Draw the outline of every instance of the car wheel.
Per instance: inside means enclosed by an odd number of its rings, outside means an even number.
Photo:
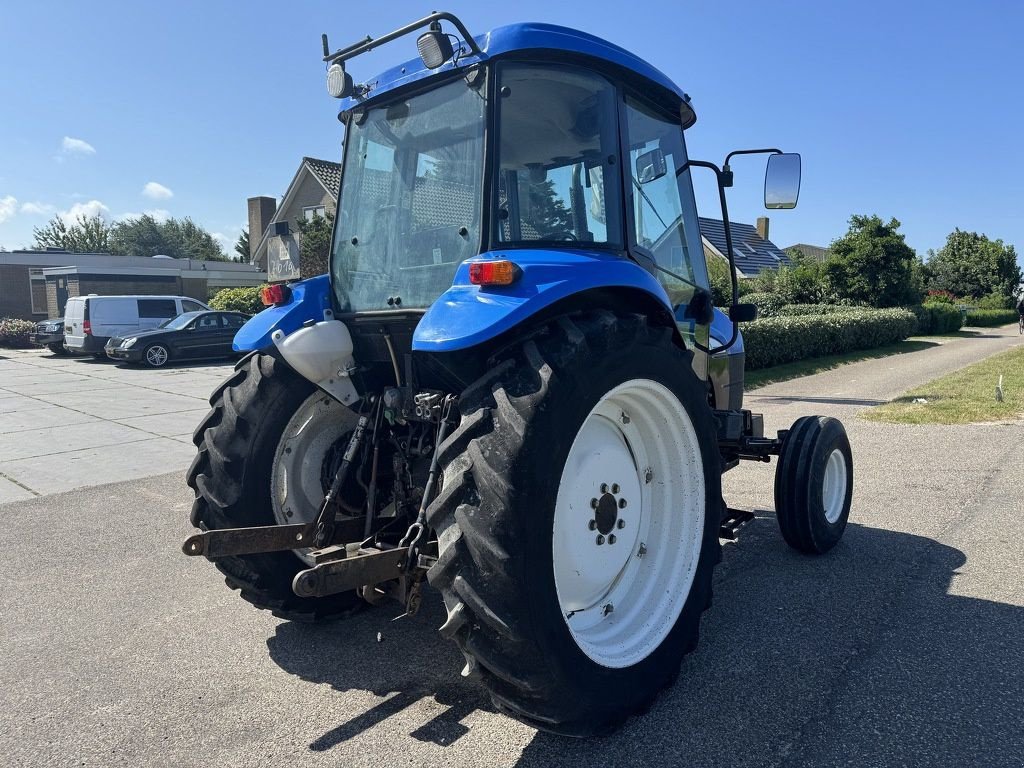
[[[143,360],[148,367],[158,368],[163,366],[170,360],[170,354],[168,348],[162,344],[152,344],[146,348],[143,354]]]

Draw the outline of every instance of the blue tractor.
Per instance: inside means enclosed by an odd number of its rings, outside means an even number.
[[[760,416],[743,409],[743,347],[736,323],[754,318],[754,307],[737,303],[735,270],[727,313],[714,309],[691,182],[693,168],[716,175],[728,235],[724,188],[732,184],[731,153],[722,167],[687,158],[683,132],[697,120],[688,95],[643,59],[590,34],[544,24],[516,24],[474,38],[452,13],[434,13],[387,35],[333,51],[323,37],[328,86],[345,127],[343,171],[329,275],[264,289],[266,308],[238,331],[234,349],[249,353],[211,397],[212,409],[194,434],[198,453],[187,478],[196,495],[184,553],[208,557],[246,600],[288,619],[335,619],[392,597],[415,613],[425,580],[442,595],[447,616],[439,631],[465,653],[464,674],[480,681],[501,711],[545,730],[582,736],[605,732],[650,704],[695,646],[722,546],[752,514],[725,506],[720,476],[743,461],[778,457],[774,500],[783,537],[800,552],[824,553],[845,531],[852,493],[852,458],[844,428],[834,419],[809,416],[766,438]],[[420,56],[358,85],[345,67],[353,57],[412,34]],[[796,206],[801,158],[775,150],[746,150],[769,154],[764,201],[770,209]]]

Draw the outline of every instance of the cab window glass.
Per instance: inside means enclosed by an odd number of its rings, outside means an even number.
[[[692,294],[692,286],[707,287],[708,281],[704,267],[702,247],[688,171],[678,175],[676,171],[686,163],[683,134],[678,122],[653,111],[631,98],[626,98],[629,188],[632,200],[633,219],[631,237],[634,245],[652,255],[659,267],[675,274],[669,275],[659,270],[659,278],[670,292],[686,291],[679,283],[688,283]]]

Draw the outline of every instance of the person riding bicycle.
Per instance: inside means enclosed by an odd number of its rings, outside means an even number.
[[[1024,335],[1024,289],[1022,289],[1017,296],[1016,308],[1019,315],[1019,332]]]

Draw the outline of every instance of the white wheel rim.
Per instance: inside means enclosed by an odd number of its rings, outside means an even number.
[[[847,487],[847,470],[845,458],[839,449],[835,449],[829,456],[826,464],[823,481],[822,498],[825,517],[828,523],[835,524],[841,516],[844,506]]]
[[[575,643],[593,661],[605,667],[622,668],[641,662],[658,648],[675,625],[689,594],[701,551],[705,514],[705,486],[700,446],[691,419],[676,396],[664,384],[636,378],[606,393],[586,418],[571,447],[561,477],[556,501],[552,541],[555,585],[561,611]]]
[[[357,417],[352,411],[326,395],[318,392],[306,399],[293,415],[283,431],[275,453],[271,475],[272,506],[275,522],[281,525],[312,522],[323,501],[324,493],[321,477],[321,470],[328,453],[343,436],[354,428]],[[315,564],[308,550],[294,550],[297,556],[310,565]]]
[[[166,362],[168,355],[167,350],[163,347],[158,345],[149,348],[146,352],[147,361],[153,365],[158,366],[162,365]]]

